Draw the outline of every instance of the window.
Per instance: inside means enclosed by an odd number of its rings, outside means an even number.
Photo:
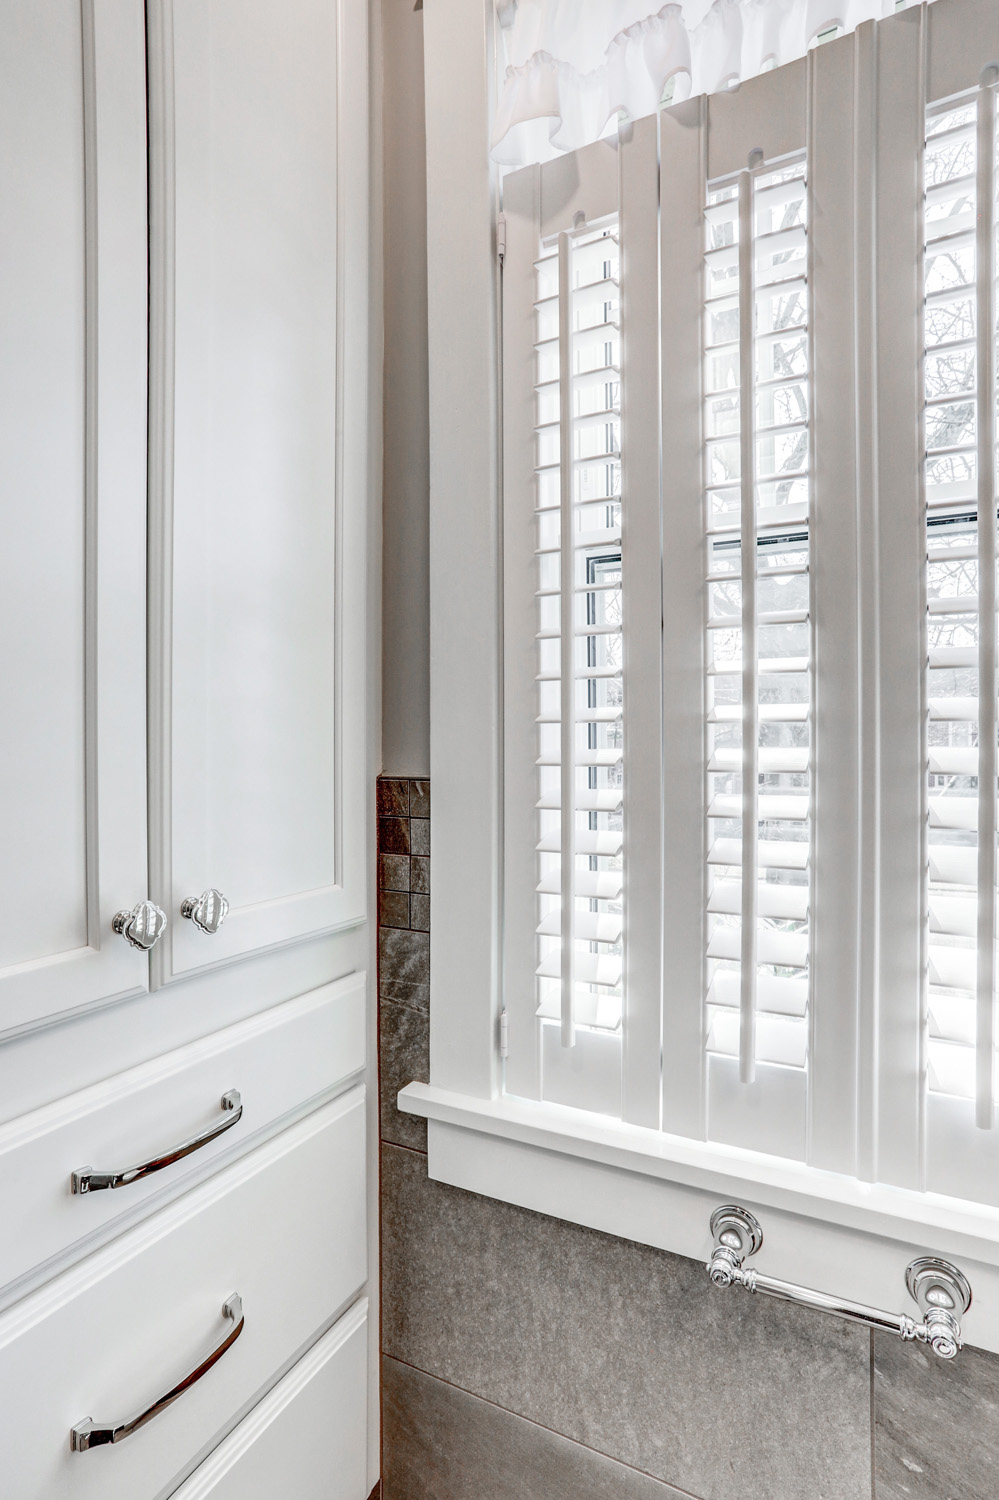
[[[432,1084],[406,1089],[402,1103],[429,1116],[432,1176],[697,1256],[705,1253],[710,1208],[733,1195],[768,1213],[774,1270],[865,1301],[895,1300],[907,1250],[951,1252],[997,1293],[967,1323],[970,1340],[999,1350],[999,1141],[995,1091],[997,689],[996,684],[996,82],[981,66],[999,52],[999,14],[958,0],[910,9],[724,93],[680,103],[606,141],[503,180],[501,541],[491,553],[502,588],[496,677],[497,902],[478,921],[448,916],[449,888],[437,890]],[[470,771],[448,744],[443,828]],[[460,954],[477,960],[482,992],[454,982]]]

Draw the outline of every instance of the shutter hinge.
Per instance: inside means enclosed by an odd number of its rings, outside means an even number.
[[[499,1043],[500,1057],[505,1060],[508,1056],[508,1014],[505,1008],[500,1012],[499,1023]]]
[[[497,219],[496,234],[496,245],[498,261],[502,264],[504,262],[506,253],[507,233],[506,219],[504,214],[500,214]]]

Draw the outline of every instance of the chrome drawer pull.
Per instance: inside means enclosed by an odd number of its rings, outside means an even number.
[[[117,1443],[128,1437],[164,1410],[204,1376],[219,1360],[243,1332],[244,1320],[241,1298],[238,1293],[233,1293],[223,1305],[223,1316],[234,1325],[220,1344],[189,1374],[163,1396],[130,1420],[118,1425],[96,1424],[89,1417],[76,1424],[71,1430],[71,1451],[82,1452],[98,1446]]]
[[[71,1173],[71,1186],[73,1194],[84,1194],[106,1189],[115,1189],[130,1184],[165,1168],[212,1142],[239,1122],[242,1112],[241,1094],[233,1088],[221,1097],[221,1108],[226,1117],[204,1132],[181,1143],[167,1152],[142,1163],[117,1172],[98,1172],[88,1165]]]

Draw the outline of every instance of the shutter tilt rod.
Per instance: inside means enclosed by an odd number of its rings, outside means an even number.
[[[713,1284],[721,1288],[736,1284],[751,1292],[757,1292],[816,1310],[823,1311],[875,1329],[929,1345],[938,1357],[951,1360],[963,1346],[960,1319],[972,1302],[971,1287],[960,1269],[933,1255],[912,1260],[906,1271],[906,1285],[923,1318],[918,1323],[908,1314],[893,1314],[787,1282],[744,1267],[743,1261],[758,1251],[763,1243],[763,1230],[754,1216],[744,1208],[726,1204],[715,1209],[709,1221],[715,1245],[707,1269]]]

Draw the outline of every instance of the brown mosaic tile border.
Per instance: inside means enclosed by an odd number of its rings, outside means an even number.
[[[381,1141],[426,1151],[426,1121],[399,1111],[395,1103],[398,1090],[413,1080],[429,1080],[430,914],[430,788],[427,779],[380,778],[377,784],[378,843],[378,926],[380,1133]]]

